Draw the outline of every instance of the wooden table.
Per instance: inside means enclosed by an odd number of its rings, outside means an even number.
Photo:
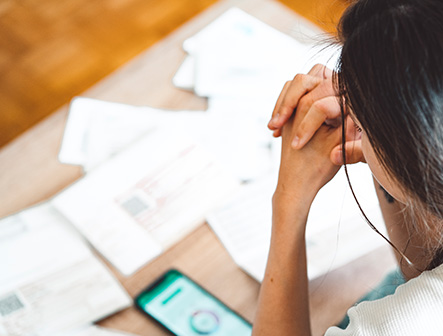
[[[294,34],[316,31],[315,27],[306,22],[282,5],[271,0],[223,0],[182,27],[169,36],[87,91],[82,96],[136,105],[147,105],[160,108],[181,109],[206,109],[206,101],[191,93],[174,88],[171,79],[185,56],[181,48],[183,40],[194,34],[230,7],[237,6],[285,33]],[[0,151],[0,218],[50,198],[82,176],[81,168],[59,164],[57,158],[68,110],[65,106],[14,141]],[[251,321],[254,317],[259,289],[259,284],[236,266],[207,224],[201,226],[183,240],[131,277],[124,278],[109,265],[131,296],[135,296],[139,291],[168,268],[175,267],[190,275],[207,289]],[[311,282],[310,291],[313,335],[321,335],[331,325],[339,321],[349,306],[361,295],[372,287],[394,263],[393,258],[386,247]],[[131,307],[99,322],[100,325],[144,335],[167,335],[165,331]]]

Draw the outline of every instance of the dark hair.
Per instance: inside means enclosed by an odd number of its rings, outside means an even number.
[[[337,68],[337,79],[338,89],[344,108],[350,108],[365,130],[369,141],[384,169],[410,199],[408,209],[414,213],[414,217],[430,214],[434,220],[429,220],[424,223],[413,223],[416,231],[429,230],[430,239],[427,247],[433,259],[428,269],[443,263],[443,75],[443,0],[360,0],[353,3],[345,12],[339,24],[339,39],[343,46],[341,56]]]

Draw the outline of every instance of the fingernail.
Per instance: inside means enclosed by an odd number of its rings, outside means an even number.
[[[270,121],[269,124],[273,126],[276,126],[276,124],[278,120],[280,115],[279,114],[278,112]]]
[[[292,143],[292,147],[294,148],[297,148],[298,145],[300,141],[300,140],[297,136],[293,139]]]

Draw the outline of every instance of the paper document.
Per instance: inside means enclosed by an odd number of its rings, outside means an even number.
[[[285,81],[291,79],[293,75],[301,70],[301,66],[305,61],[306,47],[292,38],[276,30],[237,8],[233,8],[222,15],[197,34],[184,42],[184,48],[195,60],[195,92],[202,96],[244,96],[255,97],[259,94],[273,96],[278,95]]]
[[[70,329],[98,320],[131,305],[132,301],[120,285],[104,266],[91,252],[80,237],[68,225],[65,219],[49,205],[45,204],[30,209],[4,219],[0,221],[0,263],[2,271],[0,275],[0,335],[16,336],[35,335],[49,335],[65,332]]]
[[[237,264],[255,278],[261,281],[264,273],[270,241],[271,231],[271,219],[272,215],[271,200],[275,187],[275,179],[269,178],[263,180],[242,186],[241,190],[233,197],[224,206],[210,214],[207,218],[209,224]]]
[[[362,217],[349,190],[343,170],[340,170],[336,177],[320,190],[312,205],[308,220],[306,237],[307,243],[308,275],[311,280],[349,262],[383,245],[385,241],[369,228]],[[275,177],[244,186],[227,204],[208,216],[208,222],[220,239],[237,264],[259,281],[263,279],[269,247],[272,221],[272,207],[271,202],[276,183]],[[382,218],[369,169],[363,164],[348,166],[351,181],[357,196],[365,212],[381,232],[385,232]]]
[[[160,126],[165,124],[180,125],[183,119],[191,122],[196,118],[200,118],[204,113],[200,111],[172,111],[157,109],[146,106],[134,106],[81,97],[76,97],[71,103],[59,156],[59,160],[64,163],[83,166],[85,171],[89,171],[127,147],[129,145]]]
[[[151,133],[117,156],[97,168],[53,199],[54,206],[66,216],[92,244],[106,258],[125,275],[129,275],[190,232],[203,222],[206,214],[217,206],[237,188],[237,181],[226,173],[208,153],[176,129],[168,127]]]
[[[313,39],[309,40],[303,34],[303,43],[273,28],[238,8],[231,8],[196,34],[184,41],[183,48],[188,54],[172,80],[177,87],[195,91],[198,95],[208,97],[208,112],[218,119],[214,125],[209,124],[203,129],[212,135],[204,144],[210,144],[212,150],[231,173],[242,181],[250,182],[265,177],[276,167],[272,159],[274,143],[267,126],[279,94],[286,81],[291,79],[298,73],[307,73],[316,62],[326,64],[333,68],[337,58],[339,49],[316,44]],[[193,131],[197,136],[203,135],[201,131]],[[314,31],[310,36],[316,35]]]
[[[291,37],[282,33],[243,11],[237,8],[231,8],[195,35],[185,41],[183,45],[184,50],[189,54],[174,77],[173,82],[176,86],[187,89],[193,89],[198,95],[208,97],[248,97],[252,99],[265,96],[276,98],[286,81],[291,79],[298,73],[306,73],[316,63],[328,64],[333,67],[337,56],[335,52],[336,48],[326,48],[317,46],[313,40],[308,44],[302,43]]]
[[[173,83],[176,87],[187,90],[193,90],[195,86],[195,60],[193,56],[188,55],[185,59],[176,73],[173,78]]]
[[[271,143],[272,137],[266,126],[266,120],[274,102],[257,100],[252,103],[246,100],[210,99],[208,111],[171,111],[154,109],[149,107],[138,107],[134,106],[78,97],[71,104],[64,137],[59,156],[60,162],[84,166],[85,171],[90,171],[142,137],[158,129],[179,126],[182,131],[213,155],[233,176],[242,181],[249,181],[266,175],[272,167],[271,150]]]
[[[264,114],[259,104],[249,104],[245,101],[227,101],[223,99],[210,99],[207,113],[208,117],[204,124],[198,128],[191,127],[187,129],[192,131],[192,135],[194,139],[217,157],[217,158],[232,175],[242,181],[250,181],[265,176],[271,172],[272,165],[271,144],[272,137],[270,133],[267,129],[266,124],[260,117]],[[265,109],[267,105],[263,105]]]

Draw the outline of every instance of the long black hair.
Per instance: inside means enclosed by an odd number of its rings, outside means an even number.
[[[418,233],[430,235],[427,247],[431,261],[428,270],[443,262],[443,63],[443,0],[360,0],[353,3],[343,15],[339,25],[339,39],[343,46],[341,56],[337,68],[337,84],[342,103],[342,110],[350,108],[366,132],[369,141],[384,169],[392,180],[398,183],[410,201],[407,205],[408,210],[415,215],[407,218],[429,218],[409,224]]]

